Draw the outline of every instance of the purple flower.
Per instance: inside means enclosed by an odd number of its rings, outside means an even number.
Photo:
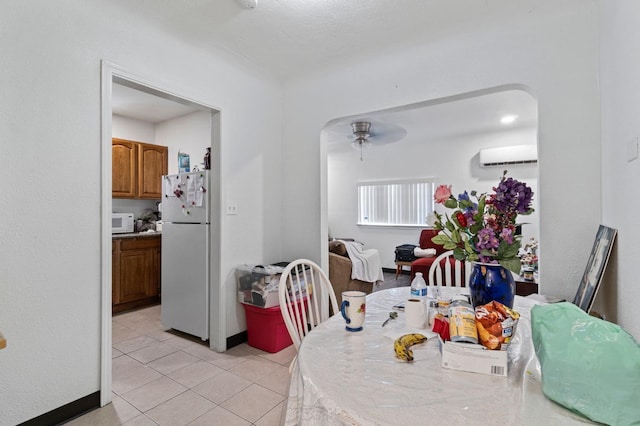
[[[509,244],[512,244],[513,242],[513,237],[511,229],[507,228],[503,228],[501,232],[500,233],[500,238],[504,240]]]
[[[497,249],[499,245],[499,241],[495,234],[494,230],[490,228],[483,228],[479,230],[478,235],[478,240],[476,244],[476,248],[480,251],[484,249],[491,250]]]
[[[495,189],[495,196],[493,200],[493,204],[498,211],[505,212],[514,212],[519,214],[523,214],[530,210],[533,193],[531,189],[527,185],[512,178],[508,178],[502,180]]]

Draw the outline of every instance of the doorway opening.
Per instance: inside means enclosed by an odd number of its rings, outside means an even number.
[[[395,270],[395,252],[387,248],[397,246],[399,241],[418,245],[420,229],[430,226],[427,215],[421,218],[424,222],[417,224],[364,224],[358,222],[358,192],[347,190],[363,182],[404,182],[408,180],[431,179],[438,184],[452,184],[454,189],[473,189],[487,193],[507,168],[510,177],[526,182],[538,194],[539,167],[537,163],[510,161],[500,165],[482,164],[479,151],[495,148],[532,147],[537,153],[538,139],[538,102],[525,85],[509,84],[393,108],[337,118],[327,123],[321,133],[321,140],[326,150],[326,160],[323,178],[326,184],[324,210],[326,214],[328,239],[337,236],[350,237],[380,251],[383,268]],[[534,199],[534,214],[526,217],[522,229],[522,246],[532,239],[539,240],[538,195]],[[354,123],[370,123],[366,138],[370,147],[363,150],[354,133]],[[518,116],[508,123],[503,123],[500,118]]]
[[[137,218],[149,213],[158,214],[158,207],[162,199],[162,194],[113,198],[112,142],[114,138],[138,142],[166,148],[167,168],[165,174],[179,173],[178,152],[189,153],[192,159],[190,169],[203,169],[204,156],[208,148],[213,154],[210,158],[209,183],[210,212],[220,211],[220,123],[220,109],[187,97],[135,75],[113,64],[103,61],[102,65],[101,152],[101,224],[101,300],[101,407],[111,402],[112,374],[112,293],[113,272],[112,251],[112,213],[132,212]],[[220,274],[220,216],[212,213],[209,228],[210,251],[209,304],[209,348],[223,352],[226,348],[226,312]]]

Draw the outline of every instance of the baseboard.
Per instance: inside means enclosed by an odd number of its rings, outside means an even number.
[[[20,424],[20,426],[43,426],[58,425],[100,407],[100,391],[97,391],[91,394],[64,405],[44,414]]]
[[[233,348],[231,347],[237,346],[243,343],[248,341],[248,335],[246,330],[242,332],[232,336],[227,337],[226,342],[226,346],[227,350]]]
[[[396,274],[396,269],[390,268],[382,268],[383,272],[389,273]],[[405,270],[403,267],[403,269],[400,273],[400,274],[405,275],[409,275],[412,273],[408,270]]]

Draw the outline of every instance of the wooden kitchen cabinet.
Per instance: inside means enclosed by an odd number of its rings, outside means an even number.
[[[159,303],[161,268],[160,270],[161,240],[160,236],[151,236],[136,238],[118,238],[114,239],[115,248],[113,254],[112,294],[113,298],[112,309],[113,313],[138,307]]]
[[[162,199],[162,176],[168,174],[168,147],[121,139],[112,138],[112,197],[119,198]]]
[[[162,176],[168,174],[168,147],[148,144],[140,143],[138,147],[138,198],[149,199],[162,199]]]
[[[137,194],[137,152],[138,144],[135,142],[113,138],[112,143],[112,196],[115,198],[135,198]]]

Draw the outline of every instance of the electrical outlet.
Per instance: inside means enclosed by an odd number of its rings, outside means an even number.
[[[228,201],[226,204],[226,214],[229,215],[237,215],[238,213],[238,209],[237,204],[236,202]]]

